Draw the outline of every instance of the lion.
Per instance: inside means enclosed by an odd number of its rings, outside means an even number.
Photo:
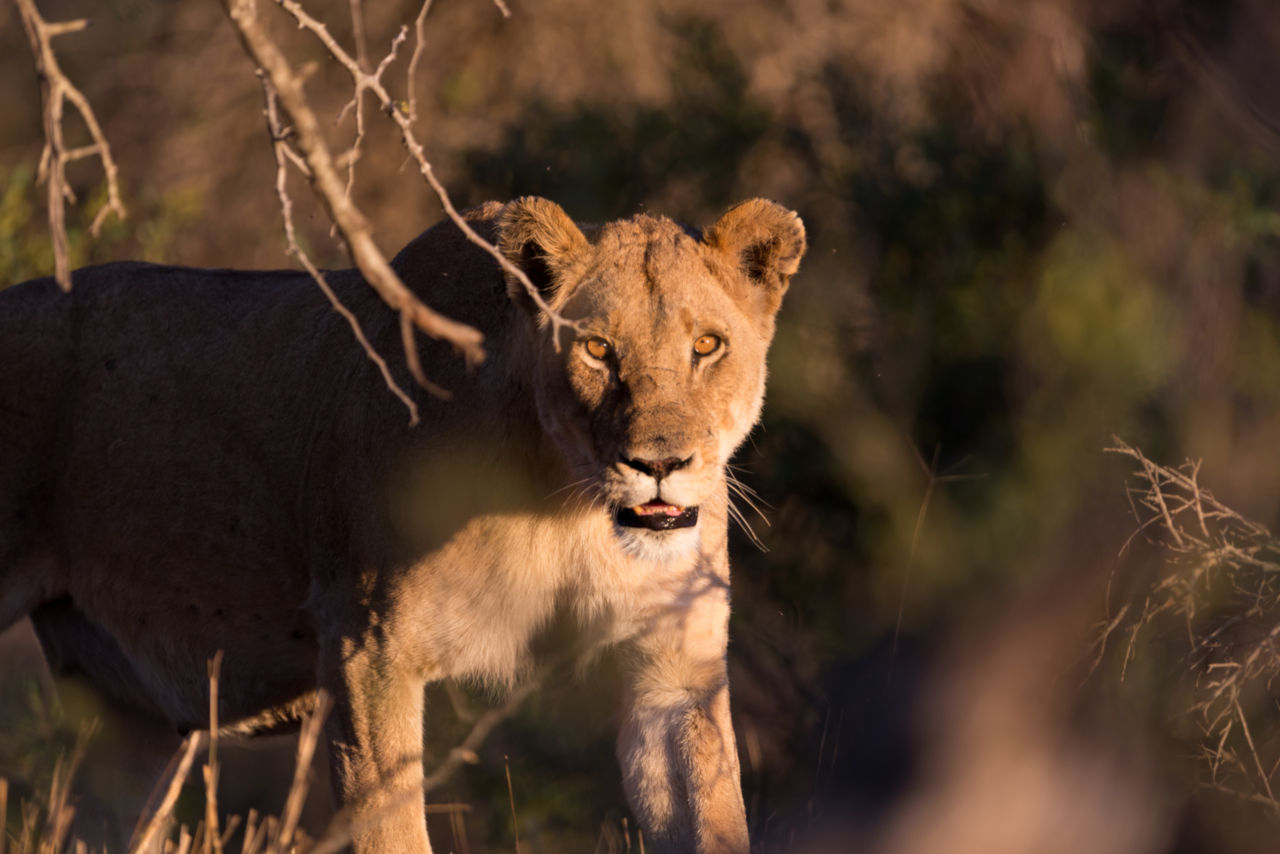
[[[350,809],[355,852],[430,852],[421,793],[424,685],[450,676],[509,684],[528,665],[530,641],[555,614],[567,613],[596,644],[623,649],[628,673],[617,753],[631,807],[654,851],[748,852],[749,844],[726,678],[729,601],[727,462],[759,418],[776,313],[807,245],[800,218],[761,198],[738,204],[702,233],[647,214],[594,227],[576,225],[555,202],[529,197],[469,210],[466,220],[526,274],[552,313],[448,221],[424,232],[394,257],[393,268],[425,303],[483,331],[488,358],[469,368],[437,341],[421,340],[422,363],[453,399],[416,392],[423,420],[415,427],[306,273],[230,271],[119,263],[78,270],[66,296],[49,277],[0,292],[0,629],[28,614],[51,665],[82,674],[101,691],[184,732],[209,726],[206,662],[220,650],[225,657],[218,699],[221,730],[249,734],[293,726],[323,688],[334,700],[325,728],[336,797]],[[380,352],[400,344],[399,320],[353,270],[326,275]]]

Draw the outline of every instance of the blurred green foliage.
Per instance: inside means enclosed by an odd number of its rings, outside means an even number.
[[[503,142],[497,148],[468,151],[464,183],[477,198],[508,198],[513,192],[553,198],[584,221],[601,221],[640,208],[670,187],[688,186],[698,206],[724,207],[733,201],[741,160],[767,129],[770,119],[767,111],[750,97],[740,60],[728,49],[714,21],[685,14],[663,22],[678,38],[670,68],[671,98],[658,107],[580,104],[561,111],[536,102],[527,106],[522,117],[508,127]]]
[[[199,222],[204,213],[200,195],[189,187],[174,189],[156,197],[143,193],[140,199],[128,198],[133,207],[130,220],[123,222],[113,216],[106,219],[97,237],[90,235],[90,224],[106,199],[106,184],[102,183],[92,188],[82,203],[68,206],[67,225],[69,260],[72,269],[125,257],[157,263],[172,262],[170,250],[178,234]],[[0,288],[52,273],[53,251],[45,209],[47,193],[43,184],[37,183],[34,170],[29,164],[19,164],[0,180]]]

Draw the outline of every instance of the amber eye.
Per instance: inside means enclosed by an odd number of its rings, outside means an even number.
[[[585,347],[588,354],[593,358],[599,360],[604,360],[609,354],[611,350],[611,346],[608,341],[597,337],[588,339],[585,343]]]
[[[693,347],[695,354],[702,357],[708,356],[718,350],[722,343],[720,337],[713,335],[702,335],[695,340]]]

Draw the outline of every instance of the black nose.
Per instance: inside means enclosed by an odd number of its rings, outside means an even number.
[[[633,458],[623,458],[622,462],[629,467],[660,480],[672,472],[685,467],[691,462],[693,456],[683,459],[671,457],[660,460],[648,460]]]

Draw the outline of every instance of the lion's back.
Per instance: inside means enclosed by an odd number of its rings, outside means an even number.
[[[261,684],[284,686],[286,694],[305,686],[312,658],[310,635],[296,621],[307,587],[306,555],[299,550],[297,491],[305,484],[321,408],[333,403],[334,366],[351,362],[335,341],[342,324],[307,278],[291,273],[240,273],[117,263],[76,272],[71,293],[62,294],[51,279],[31,281],[0,294],[0,570],[9,596],[22,591],[13,574],[27,571],[40,586],[38,602],[61,596],[123,646],[139,673],[192,673],[187,691],[151,686],[152,699],[172,720],[201,719],[202,709],[181,695],[199,696],[202,661],[220,647],[257,671],[230,692]],[[275,696],[244,697],[246,709],[289,699]],[[250,656],[246,645],[276,647],[275,657]],[[147,627],[131,624],[138,614],[147,614]]]
[[[151,456],[195,425],[212,422],[226,426],[231,417],[243,424],[267,423],[254,409],[270,407],[276,416],[299,383],[291,381],[310,357],[307,345],[326,324],[323,301],[293,273],[235,273],[122,262],[76,271],[71,292],[63,294],[49,277],[24,283],[0,293],[0,446],[25,465],[4,467],[11,471],[58,457],[62,466],[110,465],[110,459],[134,441],[145,442],[145,456]],[[290,334],[306,329],[310,336]]]
[[[51,277],[14,286],[0,294],[0,445],[8,461],[0,469],[0,485],[27,475],[27,470],[52,440],[60,402],[69,382],[71,367],[68,342],[68,317],[66,313],[46,310],[55,304],[49,299],[59,290]],[[0,491],[0,495],[11,493],[11,489]]]
[[[44,311],[57,287],[52,277],[15,286],[0,294],[0,574],[8,580],[0,595],[0,626],[19,616],[36,593],[32,589],[48,571],[48,557],[53,551],[46,538],[52,484],[50,463],[56,456],[59,416],[72,373],[65,314]],[[26,576],[20,585],[12,580],[19,576]]]

